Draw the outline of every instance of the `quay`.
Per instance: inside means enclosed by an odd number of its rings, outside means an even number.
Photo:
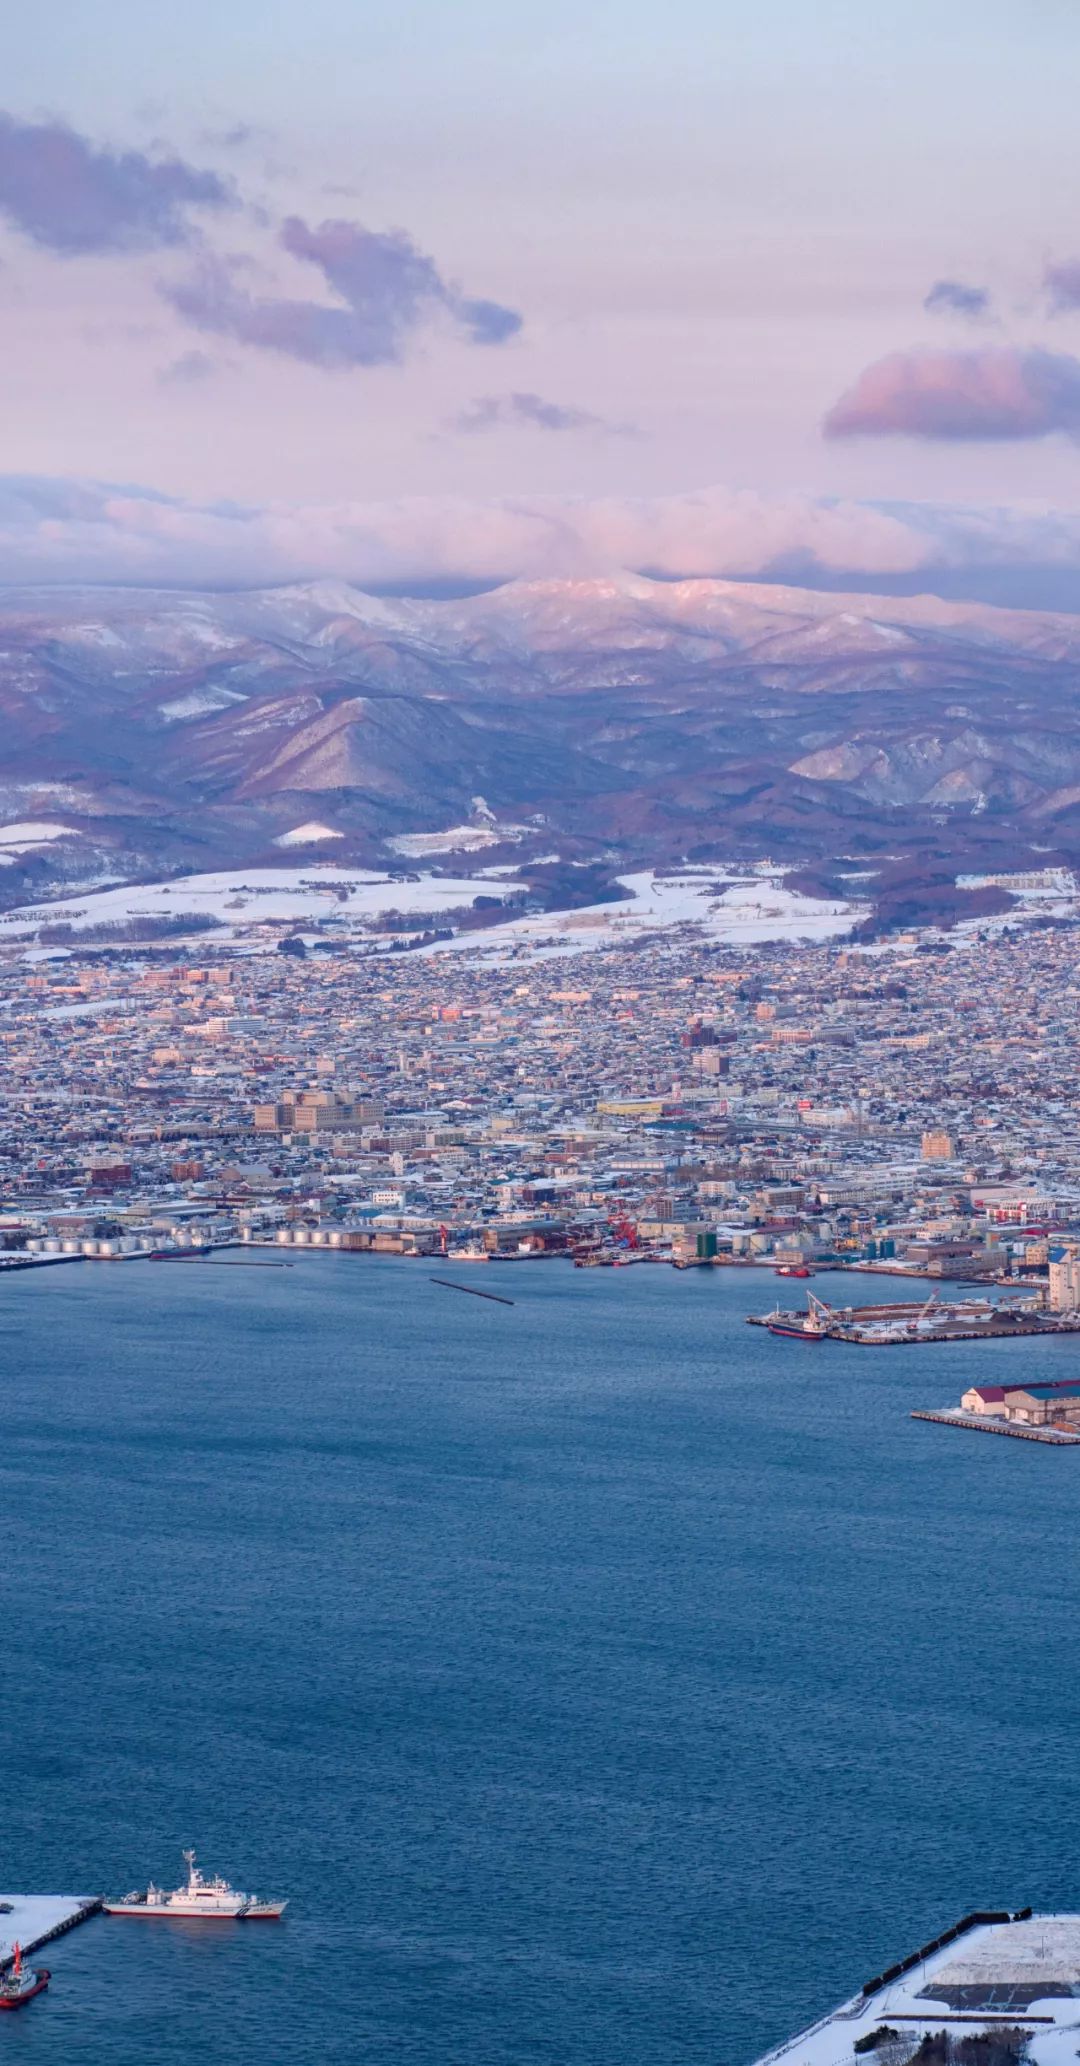
[[[41,1896],[18,1894],[0,1895],[0,1971],[6,1971],[12,1963],[15,1943],[19,1944],[24,1956],[31,1955],[100,1912],[103,1905],[103,1896]]]
[[[931,1331],[887,1334],[861,1332],[857,1329],[839,1330],[830,1334],[830,1338],[862,1346],[884,1346],[926,1342],[989,1341],[1025,1339],[1080,1332],[1080,1319],[1057,1319],[1049,1322],[1037,1321],[990,1324],[980,1327],[961,1327],[941,1326]]]
[[[1045,1314],[1028,1304],[993,1304],[983,1298],[940,1303],[936,1292],[921,1304],[913,1301],[858,1307],[834,1307],[810,1292],[806,1308],[789,1312],[776,1307],[768,1314],[748,1316],[748,1322],[789,1337],[834,1341],[861,1346],[888,1346],[977,1340],[983,1342],[1052,1336],[1080,1332],[1080,1315]]]
[[[995,1419],[989,1416],[969,1413],[962,1409],[912,1410],[911,1418],[1020,1440],[1040,1442],[1055,1446],[1080,1446],[1080,1435],[1053,1428],[1025,1427]]]

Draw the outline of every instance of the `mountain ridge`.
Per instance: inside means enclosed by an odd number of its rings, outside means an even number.
[[[829,593],[756,583],[598,575],[586,580],[517,581],[461,599],[381,598],[340,580],[229,592],[77,587],[0,590],[0,818],[14,823],[63,820],[64,836],[0,846],[0,904],[108,874],[131,876],[268,861],[281,838],[315,816],[337,833],[336,859],[386,865],[390,839],[462,823],[478,794],[517,832],[512,850],[524,860],[555,843],[565,858],[628,865],[712,852],[819,862],[847,852],[955,856],[958,866],[1024,864],[1050,844],[1059,859],[1080,858],[1080,618],[966,602]]]

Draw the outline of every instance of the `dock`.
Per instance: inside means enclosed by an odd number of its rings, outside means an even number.
[[[1019,1440],[1039,1442],[1054,1446],[1080,1446],[1080,1435],[1053,1428],[1026,1427],[996,1419],[988,1415],[968,1413],[962,1409],[912,1410],[911,1418]]]
[[[31,1955],[100,1912],[103,1905],[103,1896],[42,1896],[19,1894],[0,1894],[0,1971],[6,1971],[12,1963],[16,1941],[24,1956]]]
[[[979,1298],[942,1302],[935,1291],[927,1300],[852,1307],[833,1307],[811,1292],[805,1309],[786,1311],[777,1307],[767,1314],[748,1316],[748,1323],[792,1334],[860,1346],[893,1346],[964,1341],[987,1342],[1036,1338],[1080,1332],[1080,1317],[1035,1310],[1029,1303],[997,1304]]]

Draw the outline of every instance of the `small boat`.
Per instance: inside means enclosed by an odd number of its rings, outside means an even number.
[[[51,1976],[47,1968],[23,1968],[21,1946],[16,1941],[11,1969],[0,1975],[0,2010],[14,2010],[41,1992],[48,1986]]]
[[[779,1277],[805,1279],[811,1277],[814,1273],[807,1265],[779,1265],[774,1273]]]
[[[104,1902],[104,1913],[111,1915],[219,1920],[277,1920],[282,1916],[288,1901],[267,1902],[234,1889],[220,1876],[207,1881],[197,1867],[195,1850],[184,1850],[183,1855],[188,1867],[187,1884],[173,1891],[162,1890],[151,1881],[146,1889],[136,1890],[113,1902]]]

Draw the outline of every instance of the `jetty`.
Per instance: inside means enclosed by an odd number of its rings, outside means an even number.
[[[443,1288],[447,1288],[507,1306],[514,1306],[515,1300],[482,1289],[478,1287],[436,1277],[431,1277],[430,1282]]]
[[[15,1943],[19,1944],[24,1957],[32,1954],[100,1912],[103,1905],[103,1896],[44,1896],[20,1894],[1,1894],[0,1899],[0,1971],[5,1971],[12,1965]]]

